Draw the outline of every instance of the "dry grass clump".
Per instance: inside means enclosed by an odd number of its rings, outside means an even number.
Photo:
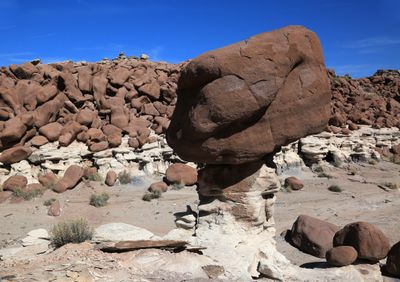
[[[51,198],[49,199],[45,201],[44,201],[43,205],[46,206],[50,206],[57,200],[55,198]]]
[[[93,230],[89,225],[86,220],[81,218],[81,219],[76,220],[68,222],[61,222],[53,226],[51,233],[51,243],[57,248],[69,243],[80,243],[92,239],[93,234]]]
[[[123,171],[118,174],[118,179],[121,185],[122,184],[129,184],[131,182],[132,178],[132,177],[130,173],[126,171]]]
[[[94,173],[93,173],[87,176],[87,180],[92,181],[100,182],[103,181],[103,177],[99,174],[101,173],[96,172]]]
[[[107,204],[109,197],[108,193],[104,192],[100,194],[92,194],[90,198],[90,205],[97,207],[102,207],[106,205],[108,205]]]
[[[161,196],[161,192],[159,191],[153,191],[151,192],[147,192],[145,193],[147,194],[143,195],[142,200],[145,201],[150,201],[154,199],[160,198]]]
[[[20,188],[16,188],[12,193],[13,196],[15,197],[22,198],[27,201],[40,196],[43,194],[44,190],[42,189],[36,189],[28,191],[26,191]]]
[[[332,185],[328,187],[328,190],[332,192],[336,192],[339,193],[343,191],[343,190],[340,186],[336,185]]]

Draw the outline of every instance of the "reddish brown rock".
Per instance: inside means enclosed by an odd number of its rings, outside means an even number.
[[[151,99],[156,100],[160,98],[160,87],[157,81],[153,80],[150,83],[142,85],[138,90],[139,90],[139,92],[144,94],[151,98]]]
[[[27,184],[25,188],[23,190],[27,192],[31,192],[36,190],[37,191],[42,191],[44,188],[41,184],[37,183],[30,183],[32,184]]]
[[[127,126],[128,126],[129,122],[129,117],[126,112],[123,106],[113,106],[111,109],[111,124],[121,129],[122,129]]]
[[[48,143],[49,142],[47,138],[43,136],[36,136],[31,139],[31,144],[36,147],[40,147],[41,146]]]
[[[69,189],[73,189],[79,182],[83,176],[83,169],[79,166],[75,165],[71,165],[65,172],[63,178],[55,184],[55,185],[53,189],[55,192],[60,193],[64,192]]]
[[[349,246],[340,246],[330,249],[326,254],[326,259],[327,261],[330,265],[340,267],[349,265],[356,261],[357,257],[357,252],[353,247]]]
[[[137,138],[134,138],[130,137],[128,141],[128,145],[131,147],[136,149],[140,147],[140,144]]]
[[[387,256],[386,265],[386,270],[388,273],[397,277],[400,277],[400,241],[392,246]]]
[[[112,134],[107,137],[107,141],[108,141],[110,147],[117,147],[122,144],[122,139],[120,134]]]
[[[59,200],[57,200],[53,202],[50,206],[48,210],[48,213],[46,213],[50,216],[54,216],[55,217],[60,216],[61,212],[61,206]]]
[[[123,85],[130,75],[130,71],[127,68],[123,67],[119,67],[110,74],[110,82],[113,84],[121,86]]]
[[[108,136],[116,134],[117,135],[121,135],[122,133],[122,129],[119,128],[113,125],[109,124],[108,124],[102,127],[102,129],[103,133]]]
[[[159,116],[160,114],[156,109],[152,103],[147,103],[149,104],[144,104],[141,109],[141,113],[147,115]]]
[[[312,255],[318,257],[324,258],[327,251],[333,248],[333,238],[335,234],[339,229],[339,227],[333,224],[305,215],[300,215],[296,220],[293,225],[291,231],[291,240],[294,245],[302,251]]]
[[[168,186],[165,182],[161,181],[159,182],[152,183],[148,189],[148,191],[152,192],[156,192],[163,193],[167,191],[168,190]]]
[[[390,244],[388,239],[380,229],[373,225],[369,223],[365,222],[356,222],[347,225],[340,230],[336,232],[333,241],[334,246],[351,246],[355,248],[358,254],[358,258],[364,259],[368,260],[372,262],[376,262],[386,257],[388,253],[390,248]]]
[[[94,143],[90,145],[89,150],[93,152],[97,152],[102,151],[108,149],[109,145],[110,144],[106,141],[101,141],[103,142]]]
[[[36,108],[34,112],[34,123],[38,129],[45,125],[52,122],[56,121],[59,112],[64,105],[65,101],[68,99],[65,94],[61,93],[57,94],[55,98],[51,100]]]
[[[96,112],[93,111],[89,109],[85,108],[85,109],[79,111],[78,116],[77,114],[76,120],[77,122],[83,125],[90,126],[95,118],[96,118]]]
[[[285,179],[284,186],[293,190],[300,190],[304,187],[304,183],[300,180],[297,178],[292,176]]]
[[[43,185],[45,187],[50,188],[56,184],[58,180],[57,176],[52,172],[48,172],[44,174],[39,176],[38,179],[39,183]]]
[[[59,138],[61,134],[63,127],[60,123],[56,122],[53,122],[41,127],[39,130],[39,133],[46,137],[50,142],[57,141]]]
[[[131,104],[132,108],[134,108],[138,110],[140,110],[143,106],[144,105],[151,102],[149,98],[146,96],[141,96],[137,98],[131,100]]]
[[[114,186],[117,179],[117,175],[116,172],[112,171],[108,171],[106,175],[105,184],[109,186]]]
[[[0,163],[7,164],[11,164],[19,162],[19,161],[27,159],[32,153],[32,151],[30,148],[21,146],[17,146],[3,151],[0,156]]]
[[[79,88],[82,92],[86,92],[88,93],[92,91],[93,85],[92,69],[88,66],[84,66],[86,67],[79,68],[78,71],[78,84]]]
[[[165,175],[168,182],[171,183],[176,183],[185,185],[189,186],[194,185],[197,181],[198,176],[197,171],[197,170],[187,165],[179,163],[177,163],[169,166],[167,170]]]
[[[38,72],[38,69],[32,63],[28,62],[20,65],[12,65],[11,64],[10,69],[15,75],[17,77],[20,79],[30,79],[33,75],[33,74]]]
[[[23,122],[20,117],[15,117],[5,122],[4,127],[4,128],[0,133],[0,141],[4,144],[11,144],[16,143],[23,137],[27,130],[26,126]]]
[[[14,191],[17,189],[23,189],[26,187],[27,183],[27,179],[25,176],[19,175],[13,175],[15,176],[11,176],[3,183],[2,187],[3,191]]]
[[[300,26],[290,26],[274,31],[260,34],[238,43],[203,54],[190,61],[183,69],[178,84],[178,101],[167,134],[168,143],[180,157],[190,161],[213,164],[238,164],[258,160],[282,146],[307,135],[320,132],[326,128],[330,115],[330,107],[331,91],[319,40],[314,33]]]

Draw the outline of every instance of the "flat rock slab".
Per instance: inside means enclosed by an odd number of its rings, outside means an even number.
[[[123,241],[116,243],[107,244],[100,247],[100,250],[107,252],[125,252],[137,250],[142,249],[156,248],[161,249],[170,249],[175,250],[173,249],[184,248],[188,244],[186,241],[164,240],[159,240],[155,241],[151,240],[140,240],[136,241]]]
[[[145,229],[132,225],[124,223],[111,223],[102,225],[95,229],[93,239],[93,241],[131,241],[144,240],[148,240],[154,237],[153,233]]]

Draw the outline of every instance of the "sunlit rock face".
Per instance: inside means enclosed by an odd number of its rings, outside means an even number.
[[[290,26],[274,31],[260,34],[238,43],[200,55],[183,68],[178,84],[178,101],[167,134],[168,143],[182,159],[209,164],[238,164],[256,161],[290,142],[313,133],[318,133],[326,127],[330,114],[330,87],[319,40],[314,33],[300,26]]]

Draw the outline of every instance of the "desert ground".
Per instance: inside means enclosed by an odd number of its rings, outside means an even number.
[[[328,164],[323,167],[324,171],[330,178],[320,177],[307,168],[302,174],[302,179],[305,185],[303,189],[298,191],[290,191],[283,189],[276,194],[277,199],[275,203],[275,220],[277,249],[293,263],[303,267],[326,267],[326,261],[300,251],[285,240],[284,235],[300,214],[305,214],[342,226],[353,221],[366,221],[374,224],[386,233],[392,245],[400,239],[400,225],[396,224],[400,210],[400,191],[396,189],[383,189],[385,183],[398,183],[400,179],[400,166],[389,162],[382,161],[375,164],[360,163],[351,165],[351,168],[337,168]],[[198,197],[195,186],[183,188],[179,190],[171,190],[163,194],[161,198],[149,202],[141,200],[149,184],[160,179],[142,176],[134,178],[131,184],[109,187],[99,182],[91,181],[82,182],[78,187],[61,194],[48,190],[42,196],[29,201],[13,198],[0,205],[0,218],[2,218],[2,227],[0,232],[1,248],[10,247],[18,245],[20,240],[25,237],[28,231],[39,228],[50,230],[53,225],[61,221],[66,221],[82,217],[87,219],[92,227],[96,227],[102,224],[116,222],[128,223],[148,230],[159,236],[163,236],[175,227],[174,220],[176,215],[187,210],[187,205],[195,206],[198,202]],[[94,193],[107,192],[110,196],[109,202],[106,206],[98,208],[89,205],[89,196]],[[44,201],[52,198],[58,199],[61,203],[62,212],[60,217],[52,217],[47,215],[47,207],[43,205]],[[14,274],[18,269],[3,269],[0,262],[0,275],[5,276]],[[332,185],[338,185],[343,192],[332,192],[327,189]],[[385,277],[387,282],[394,278]],[[73,258],[70,263],[75,263]]]

